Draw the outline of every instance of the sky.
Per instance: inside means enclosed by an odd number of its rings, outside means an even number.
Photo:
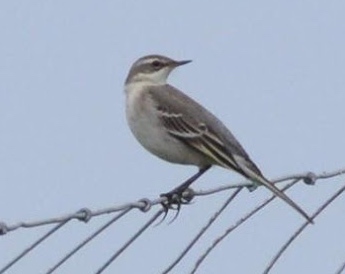
[[[168,82],[179,88],[209,109],[228,126],[268,178],[310,171],[317,173],[344,168],[345,36],[345,2],[340,0],[240,1],[163,1],[77,0],[73,1],[3,0],[0,4],[0,148],[0,221],[11,225],[21,221],[31,221],[60,216],[87,207],[94,210],[136,201],[144,197],[154,199],[182,182],[196,171],[195,167],[170,164],[151,155],[140,146],[127,127],[124,108],[125,100],[123,84],[131,64],[145,54],[162,54],[178,60],[193,59],[192,63],[175,70]],[[207,259],[197,273],[261,273],[280,247],[305,220],[282,201],[277,200],[228,237]],[[175,258],[231,193],[223,193],[196,199],[192,205],[184,207],[176,221],[151,227],[103,273],[161,273]],[[294,243],[275,267],[271,273],[334,273],[345,259],[344,221],[343,216],[345,198],[341,195]],[[61,267],[56,273],[93,273],[134,233],[156,212],[157,206],[146,214],[134,211],[119,221]],[[44,273],[72,248],[114,215],[104,215],[84,224],[73,221],[5,273]],[[270,195],[266,189],[260,188],[254,192],[243,191],[191,252],[171,273],[189,273],[197,259],[219,234]],[[344,178],[338,177],[309,186],[300,183],[287,194],[311,214],[345,182]],[[0,237],[0,268],[51,227],[44,227],[17,230]],[[214,168],[194,184],[196,191],[243,181],[240,176],[220,168]]]

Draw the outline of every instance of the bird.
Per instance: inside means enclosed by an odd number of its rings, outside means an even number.
[[[126,101],[126,114],[127,122],[131,131],[139,143],[147,150],[163,160],[173,163],[187,165],[192,165],[198,167],[198,172],[170,192],[163,194],[170,201],[174,195],[180,196],[192,183],[213,166],[219,166],[238,173],[256,185],[263,185],[275,195],[282,199],[304,217],[309,223],[314,222],[309,215],[282,191],[266,178],[231,132],[219,119],[203,106],[187,95],[167,82],[170,73],[178,67],[190,63],[191,60],[178,61],[162,55],[154,54],[144,56],[135,61],[129,71],[124,86]]]

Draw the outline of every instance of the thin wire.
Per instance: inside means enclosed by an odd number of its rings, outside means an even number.
[[[199,232],[192,240],[182,252],[172,263],[169,267],[162,272],[162,274],[166,274],[170,272],[182,259],[191,249],[194,245],[201,237],[210,227],[231,202],[239,193],[243,188],[238,188],[225,202],[215,214],[211,217],[206,225]]]
[[[52,218],[35,221],[24,222],[20,222],[12,225],[8,225],[4,222],[0,222],[0,236],[12,231],[16,230],[20,228],[29,228],[52,224],[57,224],[73,219],[80,219],[84,217],[83,212],[74,213]],[[304,182],[308,184],[314,184],[317,180],[326,179],[337,176],[345,175],[345,168],[344,168],[329,172],[325,172],[318,174],[312,172],[308,172],[297,174],[290,175],[278,178],[273,183],[279,183],[290,180],[295,179],[303,179]],[[89,210],[88,211],[90,218],[101,215],[121,211],[127,210],[129,208],[141,208],[146,207],[148,202],[152,206],[161,204],[163,202],[167,199],[163,197],[154,200],[150,200],[146,198],[142,199],[137,202],[120,205],[93,211]],[[214,194],[223,191],[230,189],[242,187],[248,187],[253,186],[251,182],[246,181],[236,184],[226,185],[207,190],[201,191],[195,191],[193,196],[202,196]]]
[[[93,211],[87,208],[83,208],[75,213],[71,213],[58,217],[50,218],[36,221],[24,222],[20,222],[16,224],[11,225],[7,225],[3,222],[0,223],[0,235],[4,235],[8,233],[16,230],[20,228],[31,228],[46,225],[68,221],[72,219],[75,219],[84,221],[86,214],[89,221],[93,217],[125,210],[130,209],[137,208],[146,213],[146,208],[151,208],[151,206],[160,204],[160,203],[165,201],[166,198],[161,198],[153,200],[152,201],[146,198],[143,198],[136,202],[123,204],[124,205],[115,206]]]
[[[50,230],[36,241],[30,245],[30,246],[25,249],[17,256],[6,265],[0,270],[0,274],[2,274],[6,271],[21,259],[30,252],[36,247],[50,236],[57,231],[62,227],[69,222],[69,220],[65,220],[65,221],[57,225],[53,228]]]
[[[345,261],[344,261],[337,271],[336,270],[335,274],[341,274],[345,269]]]
[[[75,254],[84,246],[92,240],[98,235],[112,224],[118,220],[130,211],[133,209],[129,208],[124,211],[120,213],[113,218],[98,229],[88,237],[79,244],[62,258],[62,259],[46,272],[47,274],[51,274],[52,273],[56,270],[65,262],[71,257]]]
[[[309,222],[305,222],[296,231],[281,248],[273,258],[267,267],[264,271],[263,274],[265,274],[269,273],[272,268],[281,256],[287,249],[290,245],[304,230],[307,226],[308,226]],[[345,185],[344,185],[324,203],[317,210],[312,216],[312,219],[314,219],[326,208],[341,194],[345,191]]]
[[[150,226],[164,211],[164,209],[161,209],[141,228],[114,254],[110,257],[110,258],[102,267],[97,270],[96,274],[99,274],[103,272],[119,255],[130,245]]]
[[[194,274],[200,266],[202,263],[214,248],[225,238],[233,231],[248,220],[262,209],[268,204],[273,201],[276,197],[277,196],[273,195],[258,206],[256,207],[237,221],[235,224],[230,227],[219,237],[215,239],[215,240],[212,244],[199,258],[195,264],[195,265],[190,274]],[[285,191],[297,183],[300,179],[295,179],[295,180],[288,184],[283,188],[282,187],[281,191]]]
[[[315,174],[314,172],[310,172],[298,173],[292,175],[282,176],[277,178],[273,180],[272,181],[273,184],[276,184],[292,180],[302,180],[306,183],[310,185],[311,185],[315,184],[317,180],[321,180],[328,179],[334,177],[341,176],[345,174],[345,168],[344,168],[329,172],[323,172],[319,174]],[[242,187],[251,187],[253,186],[252,182],[245,181],[235,184],[225,185],[215,188],[207,190],[199,191],[195,191],[195,196],[201,196],[213,194],[230,189]],[[260,187],[260,185],[257,186]]]

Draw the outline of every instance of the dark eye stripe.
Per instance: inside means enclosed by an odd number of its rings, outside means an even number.
[[[156,60],[151,63],[153,67],[158,68],[158,67],[162,67],[163,65],[160,61]]]

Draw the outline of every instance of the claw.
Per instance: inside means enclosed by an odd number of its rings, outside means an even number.
[[[161,204],[164,210],[164,215],[162,219],[158,224],[162,223],[165,219],[170,209],[175,210],[177,211],[175,216],[174,217],[169,223],[170,224],[174,221],[175,221],[179,214],[180,213],[181,205],[188,204],[190,203],[194,196],[194,192],[192,189],[188,188],[189,189],[174,189],[174,190],[167,193],[164,193],[159,196],[162,197],[166,198],[166,201],[162,202]]]
[[[168,223],[168,225],[172,224],[176,219],[179,214],[179,211],[177,211],[175,215]]]
[[[164,216],[162,218],[155,226],[157,226],[161,224],[166,218],[169,210],[169,207],[166,202],[162,202],[161,204],[163,208],[164,212]]]
[[[185,202],[183,200],[182,196],[183,195],[179,196],[176,194],[175,193],[172,201],[172,203],[176,205],[176,208],[171,207],[174,209],[176,209],[176,213],[172,220],[167,224],[169,224],[173,223],[177,218],[180,212],[181,206],[181,204],[185,204]]]

